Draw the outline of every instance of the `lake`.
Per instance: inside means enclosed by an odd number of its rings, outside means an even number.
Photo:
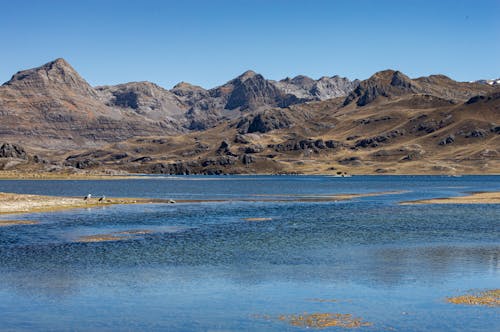
[[[67,330],[250,331],[299,331],[311,329],[290,324],[286,316],[308,313],[332,313],[351,314],[372,325],[360,327],[360,331],[490,331],[500,329],[500,308],[447,304],[446,297],[500,287],[500,205],[398,205],[401,201],[462,195],[473,191],[500,191],[500,176],[356,176],[348,178],[321,176],[290,176],[146,177],[135,179],[113,180],[0,180],[0,192],[69,196],[143,197],[175,199],[223,200],[219,202],[165,204],[121,205],[21,215],[1,215],[1,219],[36,220],[38,224],[0,227],[0,330]],[[396,193],[341,201],[293,201],[294,195],[317,195],[382,192]],[[97,235],[113,235],[118,241],[81,242]],[[330,327],[325,330],[345,330],[340,327]]]

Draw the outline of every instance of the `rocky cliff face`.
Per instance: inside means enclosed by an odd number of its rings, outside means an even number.
[[[329,77],[322,77],[318,80],[314,80],[306,76],[300,75],[291,79],[287,78],[273,83],[285,93],[294,95],[298,98],[318,101],[345,96],[355,89],[360,82],[357,80],[351,81],[348,79],[337,76]]]
[[[113,86],[108,86],[96,87],[96,91],[107,106],[119,108],[123,110],[129,110],[148,119],[165,123],[181,128],[185,124],[184,117],[188,107],[181,99],[173,93],[150,82],[132,82]]]

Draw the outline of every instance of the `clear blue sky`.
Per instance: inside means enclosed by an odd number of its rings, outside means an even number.
[[[312,0],[226,0],[129,1],[99,0],[64,1],[38,0],[0,0],[0,81],[5,82],[18,70],[35,67],[59,57],[65,58],[93,85],[115,84],[132,81],[149,80],[169,89],[180,80],[210,88],[219,85],[249,69],[255,70],[271,80],[303,74],[316,78],[335,75],[364,79],[377,71],[389,68],[398,69],[412,77],[441,73],[462,81],[484,78],[496,78],[500,76],[500,0],[444,0],[422,1],[400,0],[389,1],[377,0],[330,1]]]

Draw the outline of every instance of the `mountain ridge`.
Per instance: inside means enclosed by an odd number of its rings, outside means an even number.
[[[57,59],[42,66],[18,72],[0,87],[0,142],[21,144],[31,157],[18,160],[12,157],[0,159],[0,167],[27,167],[88,171],[106,168],[134,172],[183,174],[187,173],[208,174],[262,172],[344,172],[351,168],[361,172],[399,172],[425,162],[421,167],[429,172],[483,169],[489,172],[498,169],[500,108],[497,85],[457,82],[443,75],[432,75],[413,79],[396,70],[383,70],[362,81],[351,81],[336,75],[315,80],[303,75],[274,82],[253,71],[247,71],[223,84],[208,90],[182,81],[169,90],[149,81],[91,87],[65,59]],[[440,166],[439,158],[450,158],[446,165]],[[476,165],[470,165],[469,159],[478,160]],[[454,157],[464,155],[460,161]]]

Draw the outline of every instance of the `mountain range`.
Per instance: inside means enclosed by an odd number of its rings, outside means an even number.
[[[458,82],[440,74],[413,79],[398,71],[388,70],[381,71],[362,81],[333,76],[315,80],[303,75],[274,82],[253,71],[248,71],[220,86],[208,90],[182,81],[169,90],[150,82],[134,82],[110,86],[91,87],[65,59],[58,59],[39,67],[18,72],[0,87],[0,169],[17,171],[64,172],[119,172],[185,174],[265,173],[496,173],[500,171],[498,146],[500,142],[500,86],[485,80],[474,82]]]

